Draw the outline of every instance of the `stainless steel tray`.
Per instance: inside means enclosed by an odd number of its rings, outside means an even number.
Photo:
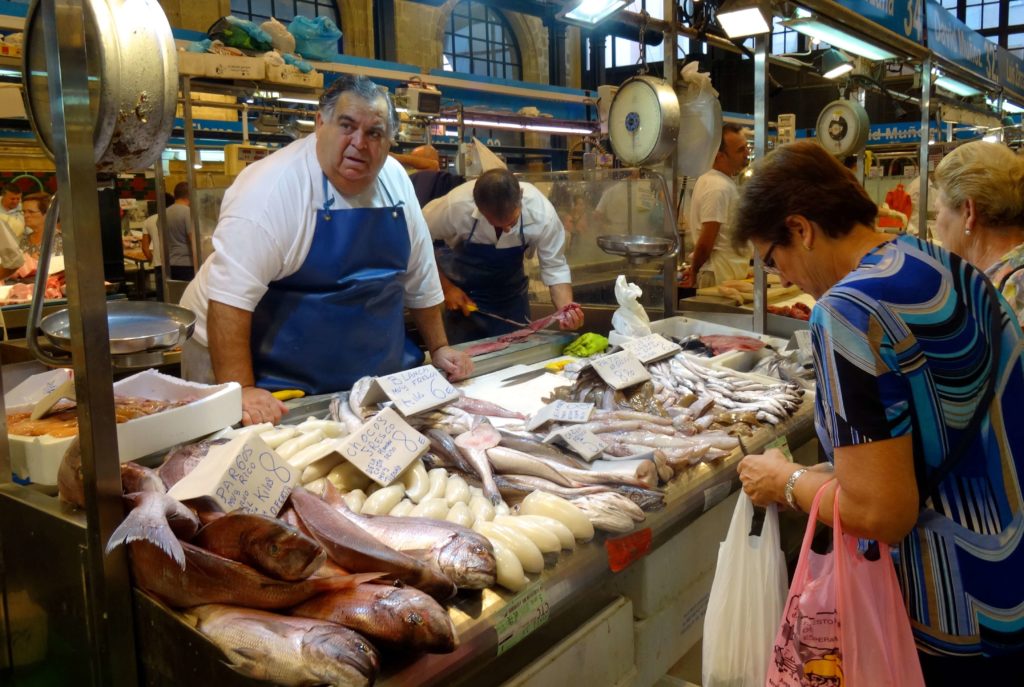
[[[670,256],[676,252],[676,245],[674,241],[666,237],[616,234],[597,236],[597,244],[607,253],[624,256],[630,259],[651,259]]]
[[[180,306],[150,301],[123,301],[119,302],[108,302],[107,309],[111,354],[128,354],[171,347],[182,344],[190,337],[194,329],[196,317],[192,311]],[[52,344],[63,350],[71,351],[71,339],[68,310],[62,309],[42,319],[40,325],[42,332]]]

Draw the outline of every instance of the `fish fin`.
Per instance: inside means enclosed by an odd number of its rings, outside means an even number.
[[[333,588],[340,590],[357,587],[361,584],[367,583],[385,577],[388,573],[380,572],[370,572],[366,573],[361,573],[325,578],[334,582]]]
[[[108,555],[120,545],[136,541],[145,541],[155,546],[168,555],[183,571],[186,567],[185,554],[180,542],[170,528],[165,517],[154,518],[151,514],[147,514],[145,509],[137,507],[130,512],[115,530],[108,541],[105,552]]]
[[[408,556],[409,556],[418,560],[433,560],[435,557],[432,549],[424,548],[420,548],[416,549],[402,549],[401,552]]]

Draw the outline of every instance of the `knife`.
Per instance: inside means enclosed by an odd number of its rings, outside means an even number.
[[[501,380],[501,386],[512,386],[536,378],[550,371],[545,367],[514,375],[505,379]]]
[[[522,328],[527,328],[530,326],[526,323],[517,321],[500,316],[496,314],[476,309],[475,309],[470,312],[493,318],[516,326]]]

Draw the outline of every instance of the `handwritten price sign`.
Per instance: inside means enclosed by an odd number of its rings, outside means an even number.
[[[356,432],[348,436],[342,443],[339,452],[362,472],[382,486],[386,486],[395,480],[402,471],[414,460],[427,451],[429,444],[428,440],[412,428],[391,408],[386,408],[366,423]]]
[[[549,443],[556,441],[560,441],[586,460],[590,460],[599,455],[605,450],[606,446],[603,441],[594,434],[582,426],[575,426],[561,429],[551,433],[543,441]]]
[[[588,421],[594,409],[594,403],[574,403],[558,400],[541,408],[526,424],[526,428],[531,431],[550,421],[583,423]]]
[[[293,487],[299,480],[299,471],[293,469],[257,435],[247,433],[223,445],[211,447],[207,455],[195,469],[174,485],[168,494],[181,501],[202,496],[211,498],[226,512],[241,510],[248,513],[277,516]]]
[[[645,364],[671,356],[682,350],[678,344],[670,341],[661,335],[656,333],[622,343],[622,348],[634,354],[638,360]]]
[[[457,399],[460,394],[441,374],[433,365],[426,365],[375,379],[366,396],[366,402],[371,403],[382,401],[385,397],[391,400],[402,415],[406,417],[439,407]]]
[[[650,374],[635,355],[627,350],[616,353],[592,361],[592,366],[607,384],[617,390],[625,388],[650,379]]]

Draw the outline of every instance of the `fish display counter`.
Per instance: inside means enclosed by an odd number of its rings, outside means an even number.
[[[793,392],[789,385],[681,355],[650,364],[653,380],[648,394],[608,392],[580,366],[567,367],[566,357],[538,352],[531,362],[516,354],[516,362],[458,384],[461,399],[452,406],[407,419],[432,440],[424,465],[430,478],[446,472],[447,486],[410,476],[394,495],[379,487],[368,495],[339,473],[345,503],[366,515],[390,513],[396,521],[402,513],[456,521],[461,489],[474,512],[491,479],[513,511],[472,528],[492,541],[498,561],[497,582],[479,589],[465,588],[443,603],[456,643],[447,653],[424,653],[388,644],[390,625],[379,619],[372,641],[379,654],[380,671],[375,684],[384,686],[433,685],[550,684],[581,679],[604,685],[652,684],[697,641],[719,544],[725,533],[738,486],[736,465],[745,453],[757,452],[783,438],[795,449],[813,437],[813,392]],[[556,520],[533,493],[538,478],[513,473],[530,469],[512,449],[502,452],[497,444],[523,446],[525,419],[555,401],[584,402],[591,400],[597,407],[589,422],[609,424],[605,449],[613,453],[637,440],[660,446],[652,477],[659,489],[624,488],[643,510],[612,502],[602,511],[593,486],[565,493],[591,521],[578,530],[571,518],[565,520],[567,538],[531,555],[505,539],[516,519]],[[179,684],[185,679],[230,686],[260,684],[229,669],[222,653],[196,630],[195,619],[170,610],[151,595],[135,592],[140,661],[147,685]],[[362,407],[349,396],[305,400],[285,418],[289,425],[263,434],[269,442],[302,440],[302,427],[324,429]],[[681,412],[659,431],[636,432],[644,406],[655,401],[702,406],[709,438],[696,450],[679,428],[690,428],[691,414]],[[444,462],[451,447],[434,430],[448,426],[463,457],[485,452],[494,474],[475,480],[467,467]],[[715,426],[727,422],[749,425],[724,449]],[[429,510],[429,490],[453,496],[446,515]],[[487,426],[455,426],[466,418],[488,414]],[[710,414],[704,393],[717,394],[720,412]],[[504,554],[513,555],[514,575],[501,568]],[[445,570],[456,579],[472,576],[450,564]],[[323,469],[304,474],[312,491]],[[640,410],[601,406],[627,400]],[[784,386],[791,395],[783,399],[772,394]],[[678,386],[668,380],[668,374],[679,375]],[[366,393],[358,384],[353,395]]]

